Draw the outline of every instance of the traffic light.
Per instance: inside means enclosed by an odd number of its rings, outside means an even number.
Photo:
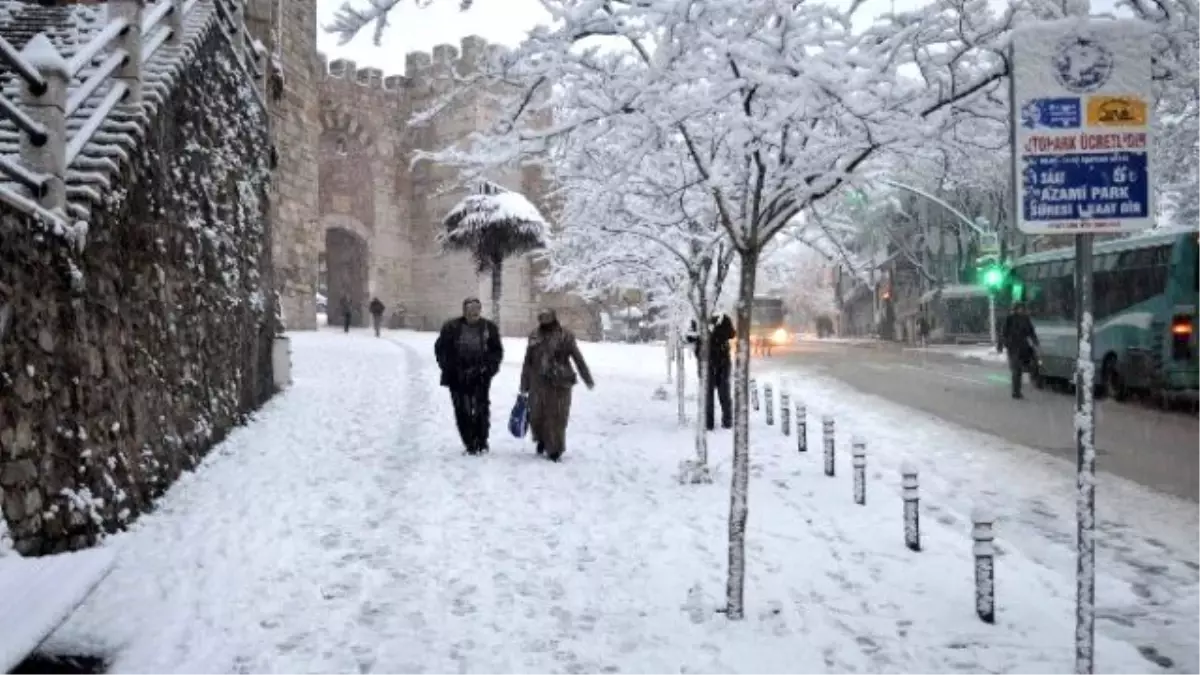
[[[1006,276],[1006,270],[998,264],[994,263],[983,268],[980,277],[983,286],[991,291],[999,290],[1004,284]]]

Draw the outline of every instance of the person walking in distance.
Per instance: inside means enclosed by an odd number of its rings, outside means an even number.
[[[520,391],[529,396],[530,429],[538,454],[545,454],[550,460],[559,461],[566,449],[565,434],[568,425],[572,399],[572,388],[577,382],[576,371],[590,391],[594,386],[594,381],[573,333],[560,325],[554,310],[544,309],[538,313],[538,326],[530,335],[521,374]]]
[[[719,399],[721,409],[722,427],[728,429],[732,427],[732,407],[730,386],[731,382],[732,361],[729,342],[736,338],[737,333],[731,318],[726,314],[713,314],[710,320],[709,355],[709,393],[705,412],[707,429],[711,431],[715,426],[715,413],[714,398]],[[694,345],[698,368],[699,366],[700,348],[696,322],[693,320],[686,341]]]
[[[340,303],[340,307],[343,317],[344,332],[348,333],[350,329],[352,317],[352,304],[349,296],[345,294],[342,295]]]
[[[463,316],[447,321],[442,327],[434,347],[436,359],[441,372],[441,385],[449,389],[455,414],[456,424],[466,452],[472,455],[487,452],[490,432],[490,387],[503,359],[503,347],[497,324],[481,317],[481,300],[472,297],[463,301]]]
[[[1015,400],[1023,398],[1021,390],[1023,373],[1027,367],[1037,376],[1036,352],[1039,344],[1036,331],[1026,311],[1024,303],[1018,302],[1013,305],[1011,311],[1005,319],[997,350],[999,352],[1008,351],[1007,358],[1011,376],[1012,396]]]
[[[385,309],[385,305],[376,297],[372,299],[369,309],[372,316],[372,320],[375,336],[380,338],[382,319]]]

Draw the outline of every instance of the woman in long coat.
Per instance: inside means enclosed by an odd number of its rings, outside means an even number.
[[[545,309],[538,313],[539,325],[530,336],[522,369],[520,390],[529,395],[530,430],[537,445],[537,452],[557,462],[565,450],[565,434],[569,419],[572,397],[572,388],[577,382],[576,371],[589,389],[594,387],[593,379],[572,332],[561,326],[553,309]]]

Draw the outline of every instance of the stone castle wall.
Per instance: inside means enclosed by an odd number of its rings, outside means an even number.
[[[93,211],[85,241],[67,242],[47,232],[33,218],[0,209],[0,451],[0,510],[19,554],[36,555],[80,548],[132,521],[184,471],[194,468],[212,445],[274,392],[270,351],[275,333],[270,222],[267,218],[270,180],[266,111],[252,102],[254,83],[242,76],[229,41],[214,27],[183,70],[173,93],[163,104],[103,204]]]
[[[284,97],[274,108],[274,137],[279,156],[276,178],[279,200],[274,250],[286,322],[291,329],[314,328],[318,259],[326,247],[326,232],[349,233],[366,243],[368,266],[366,288],[352,275],[330,269],[329,308],[333,317],[343,291],[352,297],[355,324],[365,321],[365,304],[376,295],[388,306],[389,316],[402,305],[404,326],[432,330],[459,311],[463,297],[490,297],[490,275],[478,275],[467,254],[443,253],[434,238],[443,215],[465,194],[461,189],[447,190],[457,176],[454,169],[426,161],[410,165],[417,150],[438,150],[489,122],[488,112],[471,100],[457,102],[420,127],[408,124],[413,113],[424,111],[452,86],[451,71],[465,72],[496,47],[477,37],[466,37],[457,45],[439,45],[431,51],[406,54],[404,74],[389,74],[345,60],[328,61],[316,48],[315,0],[252,0],[251,27],[272,53],[278,52],[284,75]],[[532,255],[507,262],[503,280],[502,331],[509,335],[526,334],[533,326],[537,305],[555,305],[564,317],[591,317],[581,303],[562,294],[544,295],[538,292]],[[516,173],[491,178],[538,203],[545,186],[526,174]],[[584,335],[591,335],[584,322],[574,326]]]
[[[441,218],[466,192],[452,188],[457,177],[454,169],[426,161],[411,163],[419,150],[435,151],[485,124],[474,101],[460,101],[432,117],[426,125],[409,125],[410,117],[429,108],[453,86],[452,72],[467,72],[491,47],[479,37],[467,37],[457,46],[440,44],[430,53],[408,53],[404,75],[386,75],[377,68],[358,68],[354,62],[341,59],[323,63],[328,74],[321,85],[320,196],[318,211],[324,228],[352,229],[368,241],[370,253],[369,295],[377,295],[388,307],[404,306],[406,326],[432,330],[459,311],[463,297],[490,297],[490,275],[479,275],[467,254],[443,252],[435,239]],[[519,258],[506,265],[502,306],[502,330],[509,334],[525,334],[532,326],[535,299],[534,282],[528,258]],[[500,176],[497,181],[514,190],[525,191],[520,175]]]
[[[276,286],[287,326],[298,329],[312,329],[317,326],[313,299],[317,286],[318,253],[323,246],[317,211],[318,184],[319,86],[324,74],[319,68],[316,45],[317,30],[316,5],[313,0],[250,0],[246,9],[247,26],[251,33],[264,44],[280,74],[281,91],[270,103],[272,141],[276,150],[277,164],[273,173],[274,198],[270,213],[275,226],[272,246],[276,269]]]

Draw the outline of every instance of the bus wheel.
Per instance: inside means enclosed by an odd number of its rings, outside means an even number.
[[[1101,371],[1101,387],[1102,395],[1117,401],[1125,401],[1128,397],[1128,390],[1119,372],[1116,357],[1111,354],[1104,359]]]

